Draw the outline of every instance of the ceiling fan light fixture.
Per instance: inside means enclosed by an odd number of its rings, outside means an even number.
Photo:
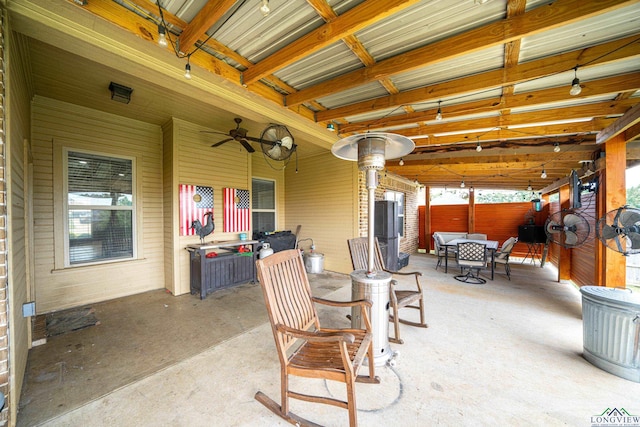
[[[260,7],[260,11],[265,17],[270,13],[269,0],[262,0],[262,3]]]
[[[166,36],[166,31],[165,27],[161,24],[159,24],[158,27],[158,45],[161,47],[165,48],[169,45],[168,44]]]

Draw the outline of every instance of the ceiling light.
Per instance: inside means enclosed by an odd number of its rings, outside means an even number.
[[[575,67],[574,70],[574,77],[570,91],[570,95],[575,96],[579,95],[580,94],[582,89],[580,85],[580,81],[577,77],[577,68],[579,67]]]
[[[438,101],[438,108],[437,113],[435,117],[435,120],[439,121],[442,120],[441,103],[441,101]]]
[[[460,186],[460,188],[465,188],[465,185],[464,180],[462,180]]]
[[[158,26],[158,45],[163,48],[168,46],[168,43],[166,37],[166,30],[164,26],[160,24]]]
[[[531,183],[529,180],[529,184],[527,188],[527,191],[532,191],[532,188]]]
[[[192,76],[191,75],[190,56],[188,56],[187,59],[187,64],[185,65],[185,69],[184,78],[188,80],[190,80]]]
[[[404,165],[404,162],[402,158],[401,158],[399,162],[399,165],[402,166]]]
[[[111,92],[111,99],[115,101],[127,104],[130,102],[133,89],[110,81],[109,89]]]
[[[267,16],[270,13],[269,2],[268,0],[262,0],[262,4],[260,8],[260,10],[263,15],[263,16]]]
[[[545,179],[547,178],[547,174],[545,169],[543,169],[541,175],[540,174],[541,179]]]
[[[559,143],[556,142],[554,145],[554,147],[553,151],[557,153],[561,151],[561,149]]]
[[[479,141],[478,140],[476,150],[477,152],[481,152],[482,151],[482,147]]]
[[[333,123],[329,123],[326,125],[326,129],[332,132],[336,131],[335,130],[335,127]]]

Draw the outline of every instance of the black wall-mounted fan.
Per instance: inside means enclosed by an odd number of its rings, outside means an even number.
[[[608,248],[626,255],[640,253],[640,209],[632,208],[628,206],[624,206],[606,213],[603,217],[599,219],[596,225],[596,234],[599,240]]]
[[[554,213],[549,216],[545,224],[545,231],[549,239],[557,244],[567,248],[577,247],[585,242],[589,236],[590,232],[590,227],[588,222],[582,215],[570,210],[563,210]]]
[[[286,126],[277,124],[270,124],[262,133],[261,138],[262,150],[265,155],[273,160],[280,161],[287,160],[293,153],[296,149],[293,136],[289,131]]]

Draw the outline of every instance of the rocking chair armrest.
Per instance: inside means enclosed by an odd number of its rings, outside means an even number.
[[[321,342],[344,342],[348,344],[353,344],[355,341],[355,337],[353,334],[344,332],[314,332],[295,329],[282,324],[277,324],[276,328],[279,332],[298,338],[310,341]]]
[[[417,271],[413,272],[406,272],[394,271],[385,269],[384,271],[396,275],[401,275],[405,276],[414,275],[417,277],[420,276],[422,276],[422,273]]]
[[[372,306],[372,302],[366,299],[349,301],[339,301],[329,300],[321,298],[316,297],[312,297],[312,300],[317,303],[337,307],[351,307],[359,305],[367,306],[365,307],[369,308]]]

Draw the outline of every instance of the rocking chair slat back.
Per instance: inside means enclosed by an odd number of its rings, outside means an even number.
[[[348,243],[354,270],[368,270],[368,238],[356,238],[348,240]],[[385,268],[382,255],[376,238],[374,261],[374,266],[377,271],[383,271]]]
[[[258,271],[260,280],[265,296],[265,300],[268,301],[267,308],[273,330],[274,336],[282,345],[282,351],[285,351],[297,340],[289,335],[277,333],[274,326],[280,324],[299,330],[308,330],[312,327],[319,328],[317,313],[313,304],[311,291],[305,269],[298,254],[291,252],[288,257],[284,257],[284,251],[272,255],[260,261],[264,267]]]

